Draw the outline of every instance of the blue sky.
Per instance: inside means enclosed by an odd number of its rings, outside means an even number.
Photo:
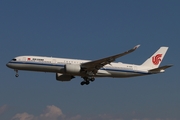
[[[93,0],[89,1],[81,0],[65,0],[57,1],[40,0],[22,1],[24,0],[12,1],[0,0],[0,53],[1,59],[0,70],[0,119],[5,120],[91,120],[156,120],[180,120],[180,88],[179,59],[180,19],[180,2],[176,0],[171,1],[167,0],[153,0],[149,1],[139,0],[115,0],[111,1],[105,0]],[[139,64],[143,63],[147,58],[161,46],[169,46],[169,49],[161,65],[174,64],[174,66],[166,71],[166,73],[149,76],[138,77],[125,79],[99,78],[88,86],[81,86],[80,83],[82,80],[79,76],[70,82],[59,82],[55,80],[55,74],[50,73],[46,73],[22,71],[19,72],[19,78],[15,78],[15,72],[4,65],[15,56],[24,55],[37,55],[59,57],[83,59],[91,59],[93,60],[123,52],[140,43],[141,47],[133,53],[116,60],[127,63]]]

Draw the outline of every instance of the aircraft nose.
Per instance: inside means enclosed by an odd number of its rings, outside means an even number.
[[[8,67],[10,67],[10,63],[9,62],[5,65]]]

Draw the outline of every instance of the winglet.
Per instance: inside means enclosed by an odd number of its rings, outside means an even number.
[[[133,48],[136,49],[140,47],[140,45],[137,45]]]
[[[125,54],[130,53],[136,50],[140,45],[137,45],[131,49],[125,52],[127,53]]]

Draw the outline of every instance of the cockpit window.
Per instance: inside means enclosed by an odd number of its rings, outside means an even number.
[[[14,61],[16,61],[16,59],[11,59]]]

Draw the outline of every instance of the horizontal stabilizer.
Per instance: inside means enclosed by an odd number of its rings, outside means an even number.
[[[161,67],[149,70],[149,73],[155,73],[164,72],[164,70],[168,68],[174,66],[172,65],[164,65],[166,66],[161,66]]]

